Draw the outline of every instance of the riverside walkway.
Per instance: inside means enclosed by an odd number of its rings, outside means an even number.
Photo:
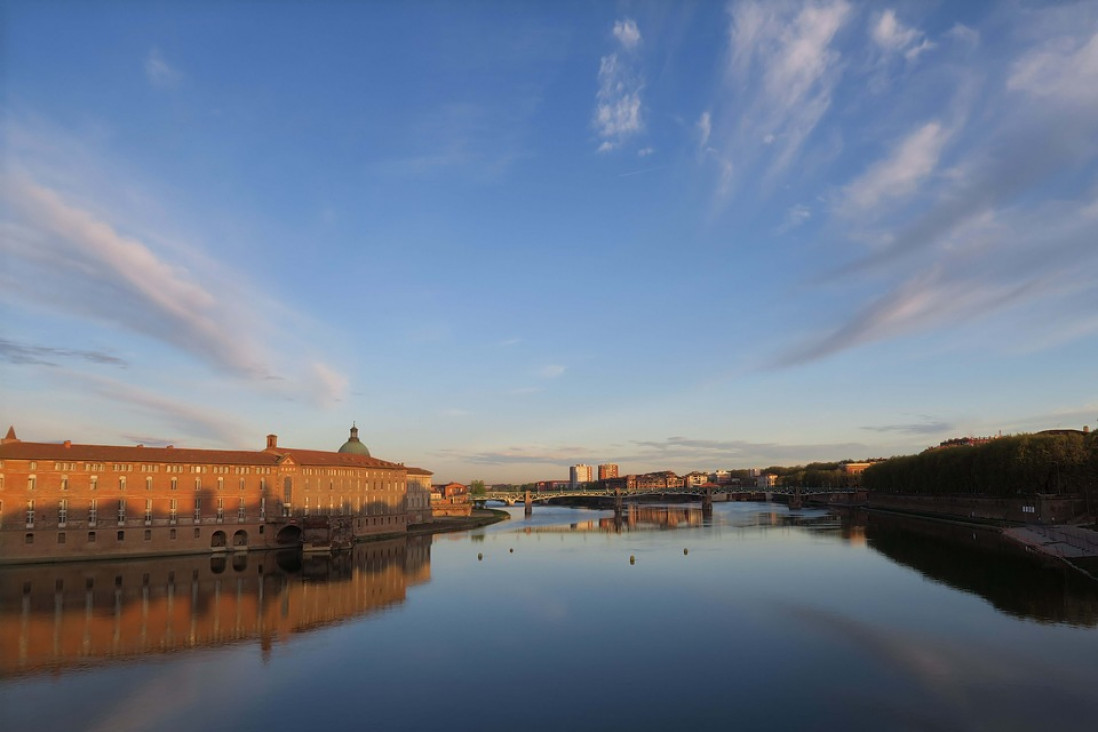
[[[1010,538],[1028,547],[1049,555],[1065,559],[1088,558],[1098,558],[1098,531],[1075,526],[1046,526],[1028,525],[1005,529],[1003,533]]]

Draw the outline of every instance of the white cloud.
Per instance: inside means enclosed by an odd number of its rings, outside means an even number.
[[[897,19],[894,10],[889,9],[879,14],[871,29],[871,36],[878,46],[887,51],[899,52],[911,45],[919,37],[920,33],[914,29],[906,27]]]
[[[778,228],[777,233],[785,233],[799,227],[808,221],[811,217],[811,212],[809,208],[801,203],[788,208],[783,224]]]
[[[185,402],[145,390],[130,383],[102,376],[59,369],[57,376],[63,378],[67,388],[71,388],[74,384],[107,400],[108,404],[132,407],[142,413],[162,421],[163,426],[182,435],[211,441],[221,445],[245,446],[247,431],[234,417],[218,412],[216,408],[190,401]]]
[[[950,136],[939,121],[932,121],[923,125],[903,139],[887,157],[870,166],[865,172],[846,187],[840,209],[843,213],[850,214],[866,212],[886,201],[911,194],[935,169],[943,148]]]
[[[5,238],[4,252],[37,268],[52,265],[56,271],[66,270],[80,279],[80,289],[87,295],[89,287],[98,291],[92,297],[78,298],[72,305],[91,315],[177,345],[216,366],[242,375],[263,376],[269,371],[254,357],[255,347],[246,333],[233,329],[231,323],[237,320],[223,302],[187,271],[162,259],[143,242],[120,233],[113,225],[64,200],[61,195],[24,178],[15,178],[6,188],[8,202],[25,217],[28,227],[39,234],[31,244]],[[51,297],[64,302],[65,293],[51,293]]]
[[[875,43],[887,54],[902,54],[908,62],[914,62],[920,54],[936,46],[919,30],[904,26],[897,18],[894,10],[889,9],[879,14],[871,25],[870,34]]]
[[[646,147],[637,151],[638,157],[647,157],[651,155],[655,152],[654,148],[650,147]]]
[[[1078,47],[1069,39],[1058,39],[1042,49],[1026,54],[1014,64],[1006,86],[1012,90],[1023,91],[1033,96],[1088,106],[1098,106],[1098,33],[1096,33]]]
[[[708,145],[709,140],[712,130],[711,113],[707,111],[702,114],[697,123],[697,127],[699,135],[699,147],[703,149]]]
[[[626,50],[632,50],[636,48],[642,40],[640,32],[635,21],[631,19],[624,19],[626,20],[616,21],[613,27],[613,34]]]
[[[322,362],[315,362],[309,365],[309,373],[316,402],[323,406],[331,406],[343,400],[346,394],[349,380],[343,375]]]
[[[150,83],[158,87],[169,87],[175,84],[182,76],[177,70],[167,63],[158,49],[153,48],[146,57],[144,64],[144,71]]]
[[[633,54],[623,56],[616,52],[601,57],[598,75],[599,88],[597,92],[594,125],[600,140],[598,152],[608,152],[620,146],[624,141],[643,130],[641,93],[644,87],[644,78],[637,69]],[[633,50],[640,41],[640,35],[633,21],[618,21],[613,32],[627,52]]]
[[[830,107],[832,95],[842,73],[841,56],[833,41],[852,13],[846,0],[795,4],[747,1],[735,3],[730,7],[728,84],[710,120],[710,146],[714,147],[720,175],[719,194],[731,192],[732,182],[729,177],[733,160],[740,176],[749,175],[759,166],[765,170],[758,176],[770,184],[794,162],[805,142]]]
[[[543,367],[538,371],[538,375],[543,378],[550,379],[558,378],[565,373],[567,367],[555,364],[551,364]]]
[[[913,62],[925,51],[933,49],[936,45],[927,39],[925,39],[920,43],[904,51],[904,57],[909,62]]]
[[[958,22],[945,33],[945,37],[967,45],[974,46],[978,44],[980,40],[980,35],[978,31],[963,24]]]
[[[157,358],[170,358],[175,365],[181,352],[213,368],[213,375],[244,381],[250,389],[324,406],[340,398],[346,381],[327,365],[312,366],[300,354],[318,354],[318,346],[296,334],[307,333],[311,342],[323,326],[299,315],[280,301],[266,297],[243,272],[233,270],[206,254],[193,237],[177,238],[153,189],[136,170],[100,157],[80,140],[39,120],[32,127],[15,120],[9,130],[10,175],[1,191],[4,211],[0,229],[0,301],[17,312],[42,311],[67,318],[101,341],[123,346],[134,380],[164,366]],[[77,363],[93,367],[104,358],[96,350],[66,351],[46,347],[34,353],[78,355]],[[151,341],[136,350],[126,342],[135,333]],[[160,354],[157,345],[169,345],[177,354]],[[203,390],[217,382],[208,380]]]

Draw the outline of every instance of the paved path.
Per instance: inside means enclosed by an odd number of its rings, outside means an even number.
[[[1067,558],[1098,557],[1098,531],[1072,526],[1039,526],[1033,525],[1006,529],[1004,534],[1017,541],[1049,555]]]

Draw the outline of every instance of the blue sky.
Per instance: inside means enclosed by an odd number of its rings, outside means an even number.
[[[1096,425],[1098,402],[1098,3],[616,2],[351,3],[4,2],[3,191],[0,261],[0,419],[29,440],[257,448],[271,431],[286,445],[334,450],[354,419],[375,456],[432,469],[439,480],[521,481],[565,476],[572,463],[617,461],[625,472],[746,467],[910,453],[948,437]]]

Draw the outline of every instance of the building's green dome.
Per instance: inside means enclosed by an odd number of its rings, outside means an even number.
[[[362,455],[369,457],[370,453],[368,447],[359,440],[357,426],[351,426],[349,439],[339,448],[338,452],[342,453]]]

